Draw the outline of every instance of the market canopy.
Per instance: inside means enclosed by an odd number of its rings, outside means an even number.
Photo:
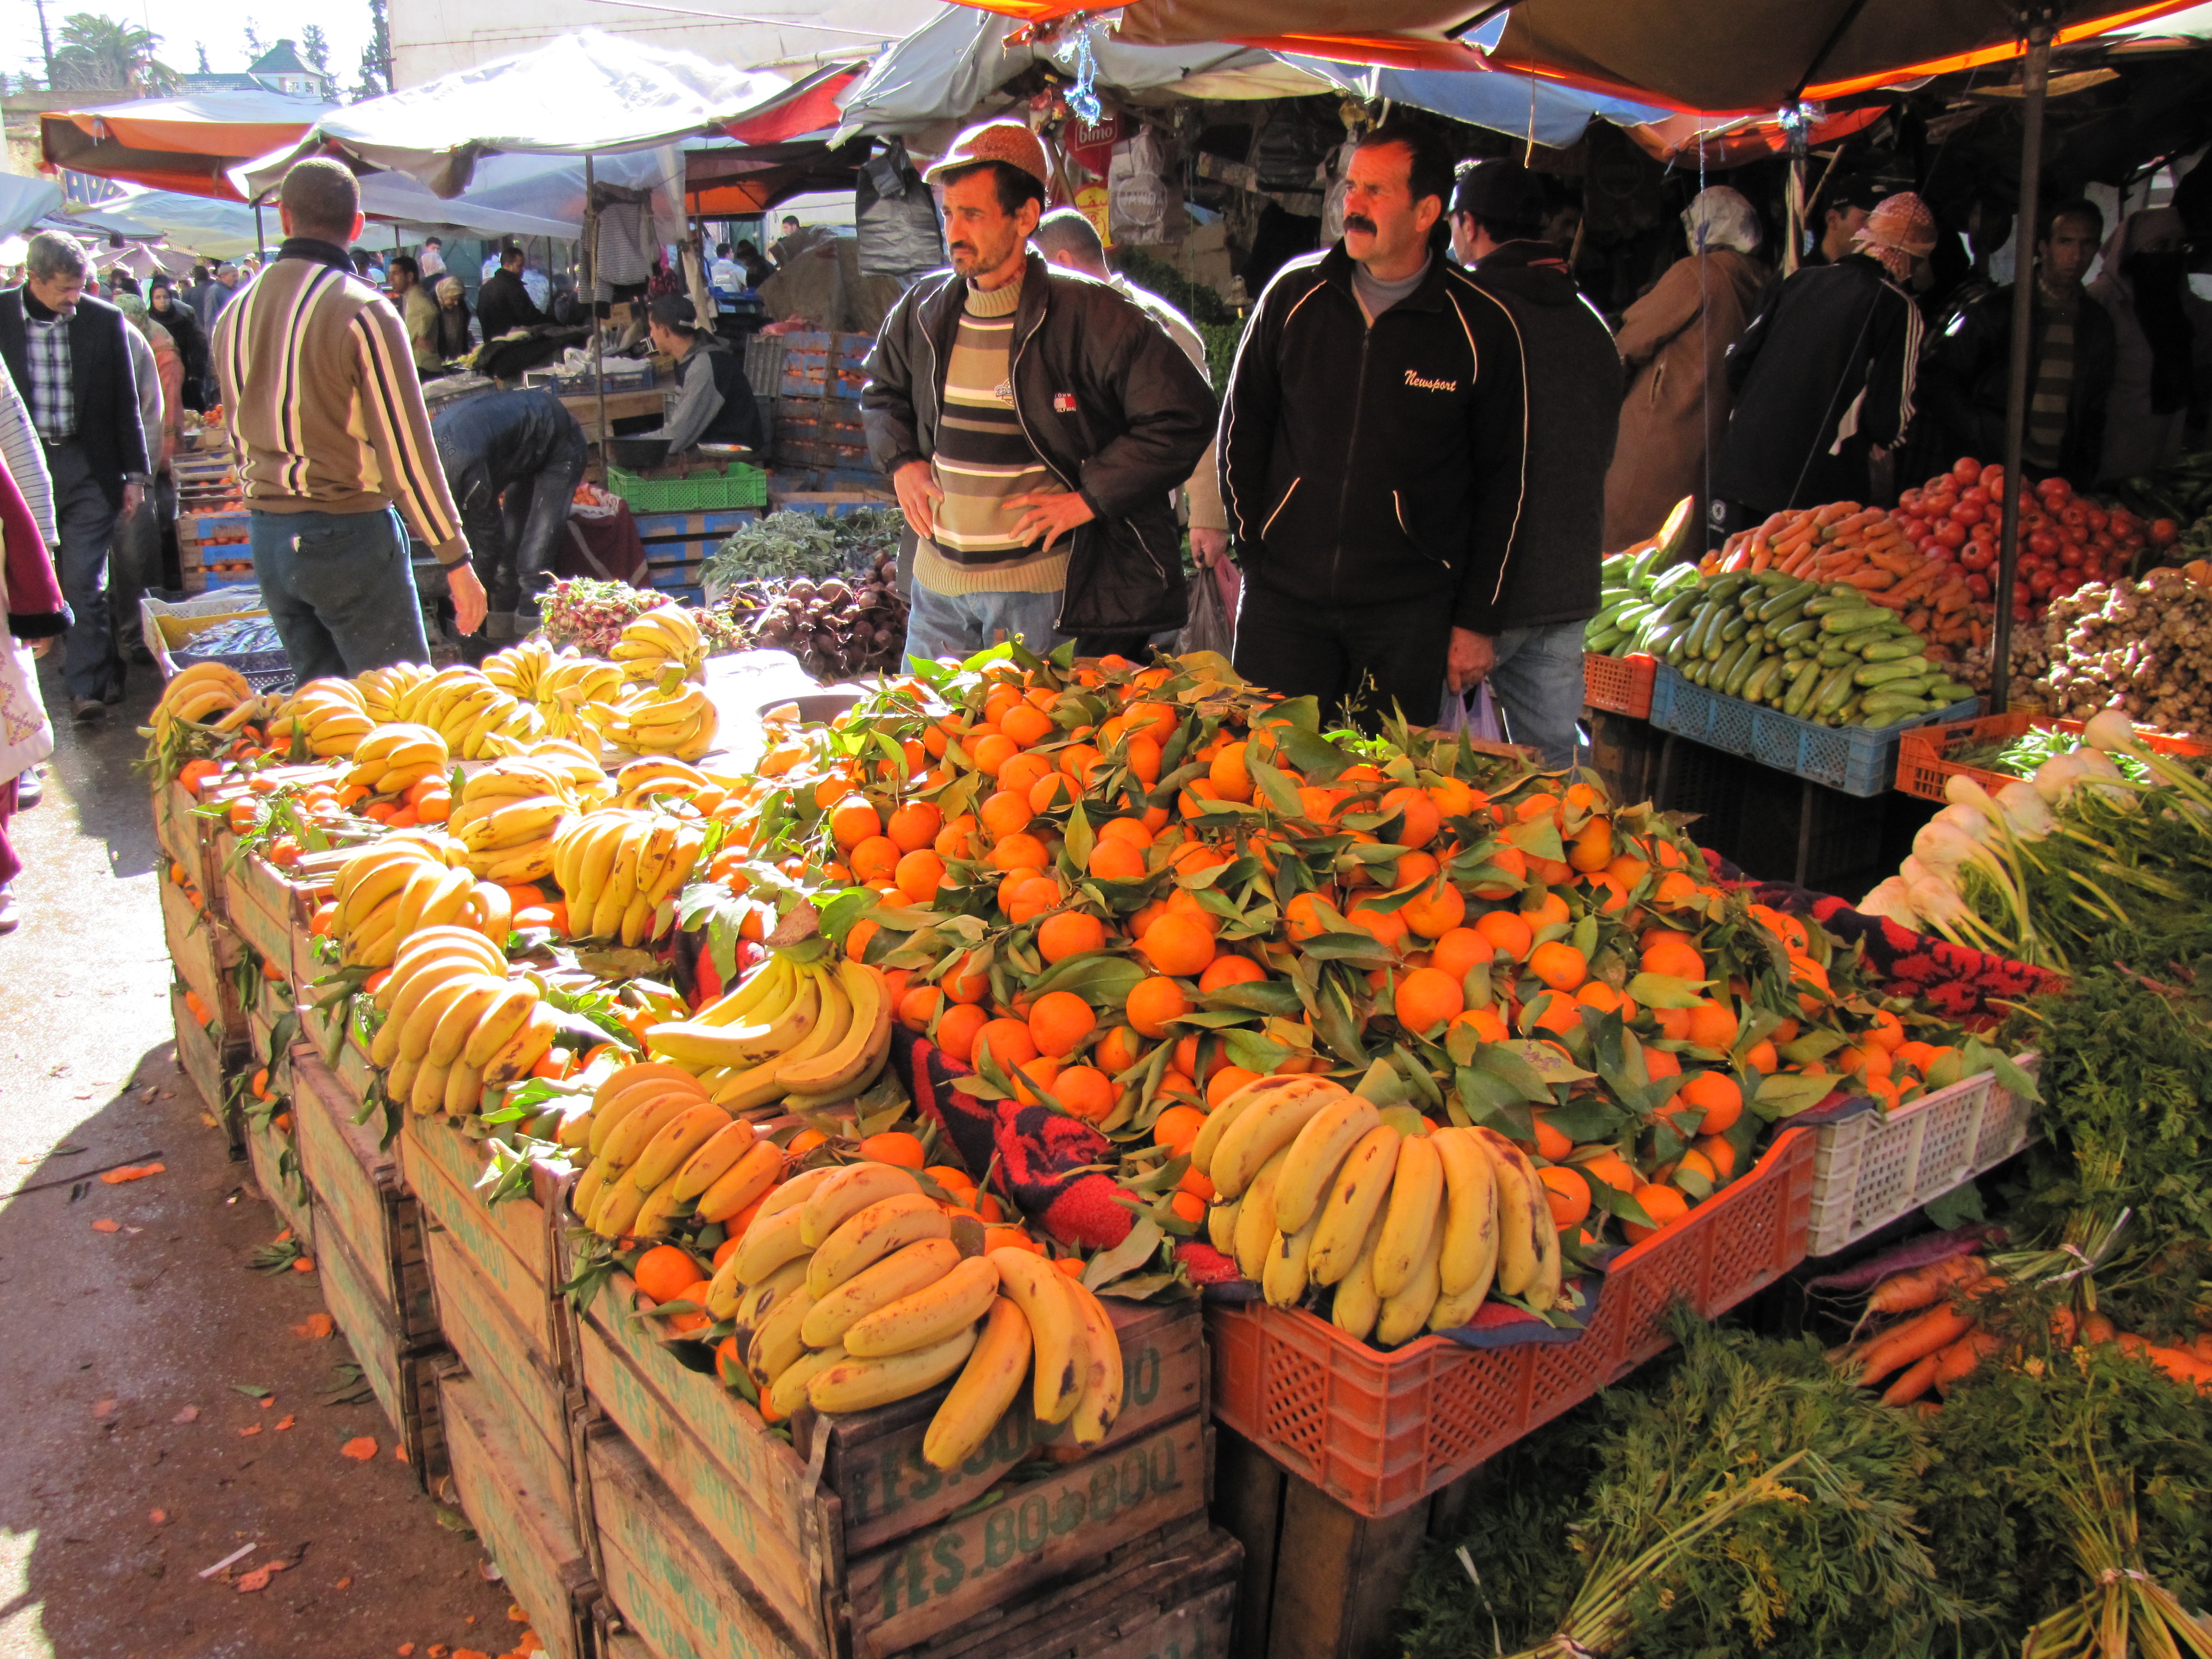
[[[141,100],[40,115],[41,151],[45,165],[155,189],[234,200],[240,198],[227,175],[232,168],[279,147],[295,143],[334,107],[318,100],[262,91],[218,91]]]
[[[247,182],[256,198],[271,191],[294,161],[313,154],[336,154],[362,171],[390,170],[408,173],[443,198],[468,191],[480,159],[495,155],[603,155],[656,149],[713,131],[780,98],[787,88],[784,77],[715,64],[690,53],[657,50],[623,36],[584,31],[564,35],[531,52],[468,70],[327,114],[283,155],[258,161],[247,171]]]
[[[255,252],[259,246],[252,209],[235,201],[156,189],[139,189],[102,202],[71,208],[64,216],[75,225],[142,240],[161,240],[215,259],[235,258]]]
[[[2021,9],[2007,0],[1704,0],[1692,7],[1674,0],[1134,0],[1121,10],[1114,37],[1127,45],[1160,46],[1228,41],[1304,57],[1413,70],[1511,70],[1623,97],[1698,112],[1761,111],[2008,60],[2024,51]],[[2052,0],[2061,44],[2183,10],[2196,0],[2154,0],[2129,6],[2112,0]],[[1049,23],[1091,9],[1087,0],[963,0],[1032,23]]]
[[[1282,60],[1362,98],[1409,105],[1467,124],[1562,149],[1578,142],[1591,120],[1601,119],[1634,131],[1668,118],[1674,111],[1533,76],[1499,72],[1413,70],[1346,64],[1319,58],[1285,55]]]
[[[0,239],[22,234],[40,219],[60,210],[64,194],[58,183],[52,180],[0,173]]]

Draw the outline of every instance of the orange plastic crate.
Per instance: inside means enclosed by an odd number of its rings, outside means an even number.
[[[1785,1128],[1748,1175],[1693,1211],[1686,1221],[1622,1252],[1613,1261],[1590,1324],[1575,1341],[1480,1350],[1433,1334],[1386,1352],[1352,1338],[1312,1313],[1258,1304],[1207,1307],[1214,1413],[1224,1425],[1261,1447],[1280,1464],[1364,1516],[1382,1517],[1408,1508],[1668,1347],[1665,1313],[1678,1297],[1704,1316],[1716,1316],[1771,1283],[1806,1256],[1817,1133],[1810,1128]]]
[[[1947,753],[2021,736],[2032,730],[2056,730],[2078,735],[2085,729],[2083,722],[2025,713],[2010,713],[1965,721],[1909,729],[1902,733],[1894,787],[1898,791],[1935,800],[1946,800],[1947,779],[1953,775],[1966,775],[1990,793],[2020,780],[2014,775],[1945,759]],[[2137,738],[2156,752],[2183,757],[2202,757],[2212,753],[2212,743],[2137,729]]]
[[[1651,708],[1656,659],[1648,653],[1632,653],[1623,658],[1585,652],[1585,704],[1590,708],[1646,719]]]

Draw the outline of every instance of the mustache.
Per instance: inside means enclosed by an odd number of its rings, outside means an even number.
[[[1342,222],[1346,229],[1358,229],[1370,234],[1376,233],[1376,224],[1367,216],[1355,212],[1346,215]]]

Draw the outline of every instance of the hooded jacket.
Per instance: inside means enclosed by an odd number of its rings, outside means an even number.
[[[1032,447],[1064,489],[1079,490],[1096,516],[1075,530],[1056,628],[1064,633],[1128,635],[1182,627],[1188,618],[1188,596],[1170,492],[1185,481],[1212,437],[1215,402],[1204,378],[1152,318],[1103,282],[1048,263],[1030,252],[1015,317],[1012,383],[1015,405]],[[869,359],[861,403],[872,455],[886,475],[935,453],[945,379],[965,299],[965,281],[948,269],[923,278],[904,295],[885,320]]]
[[[1341,245],[1284,265],[1262,295],[1232,369],[1219,446],[1224,495],[1244,568],[1289,599],[1322,606],[1381,605],[1434,599],[1454,623],[1483,633],[1595,613],[1599,592],[1595,553],[1588,577],[1543,569],[1527,467],[1530,396],[1516,313],[1579,308],[1612,356],[1609,337],[1563,276],[1553,285],[1503,265],[1489,283],[1436,255],[1419,288],[1368,325],[1352,286],[1353,263]],[[1613,356],[1604,450],[1608,459],[1619,395],[1618,356]],[[1602,459],[1589,488],[1593,510],[1602,510]]]

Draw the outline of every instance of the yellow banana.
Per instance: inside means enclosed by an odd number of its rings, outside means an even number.
[[[793,1206],[803,1203],[817,1188],[836,1172],[834,1167],[823,1166],[799,1172],[774,1188],[762,1199],[759,1213],[763,1216],[772,1215]]]
[[[936,1285],[964,1265],[957,1247],[948,1239],[926,1239],[906,1247],[850,1279],[816,1303],[801,1330],[802,1337],[810,1346],[823,1347],[845,1340],[850,1329]],[[903,1350],[879,1346],[857,1350],[847,1349],[866,1358]],[[950,1325],[931,1335],[932,1341],[950,1333]],[[995,1287],[995,1270],[989,1270]]]
[[[1375,1289],[1388,1302],[1403,1292],[1427,1249],[1431,1233],[1440,1231],[1443,1181],[1442,1162],[1427,1136],[1407,1136],[1401,1145],[1372,1267]]]
[[[1402,1136],[1393,1126],[1378,1123],[1357,1142],[1337,1173],[1334,1186],[1322,1208],[1321,1226],[1309,1255],[1308,1272],[1314,1283],[1325,1285],[1340,1282],[1367,1243],[1389,1192]]]
[[[1442,1160],[1447,1197],[1444,1237],[1439,1262],[1440,1295],[1455,1302],[1471,1297],[1470,1309],[1485,1299],[1494,1274],[1498,1257],[1498,1191],[1491,1161],[1482,1144],[1470,1129],[1449,1127],[1429,1137]]]
[[[1240,1274],[1255,1282],[1261,1280],[1268,1249],[1279,1231],[1273,1223],[1273,1188],[1284,1158],[1288,1155],[1286,1148],[1274,1155],[1254,1177],[1239,1200],[1234,1243]]]
[[[551,1048],[560,1028],[551,1008],[541,1000],[533,1003],[522,1026],[482,1069],[486,1086],[502,1086],[527,1075]]]
[[[804,1353],[783,1369],[769,1390],[769,1404],[780,1419],[786,1418],[809,1401],[809,1389],[814,1378],[848,1358],[844,1347],[835,1345]]]
[[[772,1384],[783,1371],[803,1355],[806,1349],[799,1332],[813,1304],[811,1294],[803,1286],[777,1301],[758,1324],[745,1352],[746,1364],[757,1382],[764,1386]]]
[[[1235,1231],[1241,1205],[1246,1200],[1241,1199],[1209,1204],[1206,1218],[1208,1239],[1215,1249],[1233,1258],[1235,1247]]]
[[[819,984],[811,975],[802,977],[790,1002],[770,1022],[727,1028],[701,1021],[665,1022],[647,1027],[645,1036],[648,1049],[681,1064],[703,1068],[714,1065],[736,1066],[764,1060],[793,1047],[811,1029],[820,1007]]]
[[[1098,1297],[1078,1280],[1068,1281],[1083,1324],[1087,1364],[1085,1382],[1070,1423],[1076,1444],[1089,1449],[1103,1443],[1119,1414],[1124,1397],[1125,1370],[1121,1350],[1109,1316]]]
[[[817,1374],[809,1385],[808,1398],[817,1410],[831,1413],[863,1411],[923,1393],[960,1371],[976,1344],[976,1332],[972,1324],[933,1346],[883,1358],[848,1358]]]
[[[808,1286],[818,1298],[890,1253],[922,1239],[950,1237],[951,1222],[933,1200],[915,1193],[879,1200],[853,1215],[816,1250],[810,1267]]]
[[[650,1097],[626,1116],[610,1133],[599,1154],[627,1172],[661,1130],[699,1104],[696,1098],[681,1091],[673,1091]]]
[[[506,989],[484,1013],[465,1041],[460,1057],[464,1064],[480,1069],[489,1065],[501,1048],[521,1030],[539,1000],[537,988],[526,981],[503,981]]]
[[[831,1171],[805,1200],[801,1236],[810,1249],[820,1246],[851,1217],[882,1199],[921,1192],[921,1184],[908,1170],[895,1165],[871,1162],[851,1164]]]
[[[1438,1266],[1443,1246],[1443,1227],[1433,1225],[1420,1255],[1397,1294],[1383,1297],[1373,1338],[1384,1346],[1395,1346],[1419,1334],[1425,1327],[1440,1295]]]
[[[842,1334],[848,1352],[862,1358],[881,1358],[933,1346],[980,1320],[1000,1292],[1000,1270],[985,1256],[963,1260],[933,1282],[854,1322]]]
[[[1352,1264],[1335,1284],[1330,1319],[1338,1328],[1360,1340],[1366,1340],[1374,1329],[1380,1313],[1382,1298],[1374,1288],[1371,1267],[1382,1224],[1379,1217],[1370,1226]]]
[[[698,1197],[695,1212],[707,1224],[720,1224],[734,1218],[767,1194],[782,1172],[785,1154],[771,1141],[757,1140],[736,1164]]]
[[[961,1465],[987,1440],[1013,1403],[1030,1366],[1034,1345],[1029,1320],[1011,1299],[1002,1295],[995,1298],[986,1314],[980,1334],[950,1394],[933,1418],[923,1441],[923,1456],[933,1467],[946,1472]]]
[[[570,1191],[570,1205],[578,1216],[588,1218],[611,1174],[617,1173],[603,1160],[594,1158]]]
[[[627,1233],[641,1212],[649,1194],[623,1181],[611,1179],[605,1183],[587,1224],[593,1232],[603,1238],[614,1239]]]
[[[1320,1220],[1317,1212],[1304,1229],[1295,1234],[1284,1234],[1278,1229],[1264,1261],[1261,1280],[1265,1298],[1272,1306],[1286,1307],[1294,1305],[1304,1295],[1308,1283],[1308,1255]]]
[[[1320,1210],[1340,1166],[1362,1137],[1381,1123],[1379,1113],[1372,1103],[1355,1095],[1331,1100],[1299,1131],[1274,1186],[1277,1228],[1287,1236],[1304,1229]]]
[[[625,1179],[650,1191],[665,1184],[674,1187],[674,1177],[687,1160],[732,1121],[722,1109],[708,1103],[690,1106],[666,1122],[642,1150],[634,1165],[625,1172]]]
[[[462,1060],[463,1049],[480,1023],[495,1005],[506,997],[510,988],[507,981],[486,975],[470,979],[463,994],[450,1004],[431,1035],[425,1058],[434,1066],[450,1067]]]
[[[1552,1307],[1559,1297],[1562,1270],[1557,1231],[1541,1183],[1527,1156],[1508,1139],[1494,1131],[1479,1128],[1475,1132],[1492,1162],[1496,1182],[1499,1244],[1496,1285],[1501,1294],[1520,1297],[1539,1310]]]
[[[1018,1248],[1003,1248],[991,1252],[988,1260],[999,1269],[1005,1291],[1028,1319],[1035,1347],[1033,1408],[1038,1421],[1054,1425],[1066,1421],[1079,1403],[1084,1376],[1081,1363],[1081,1324],[1067,1278],[1042,1256]]]
[[[795,1049],[777,1070],[777,1081],[793,1093],[823,1094],[858,1083],[872,1060],[888,1048],[892,1012],[887,982],[879,969],[843,960],[838,965],[839,994],[848,1006],[847,1027],[836,1037],[819,1044],[813,1054],[801,1058]]]
[[[741,1283],[760,1284],[779,1267],[809,1255],[800,1234],[800,1214],[787,1209],[772,1215],[764,1212],[757,1215],[732,1259],[738,1261],[738,1276]]]
[[[758,1284],[748,1286],[734,1280],[739,1291],[732,1315],[748,1334],[758,1327],[781,1298],[804,1290],[806,1262],[803,1258],[782,1265]]]
[[[688,1158],[675,1176],[678,1197],[695,1200],[717,1183],[732,1168],[740,1163],[757,1143],[757,1133],[750,1123],[728,1121],[726,1115],[721,1126]]]
[[[632,1236],[642,1238],[665,1237],[671,1232],[680,1212],[685,1207],[673,1194],[672,1183],[665,1182],[648,1191],[647,1197],[630,1230]]]
[[[595,1155],[603,1152],[608,1138],[628,1114],[647,1098],[672,1091],[703,1101],[706,1092],[689,1073],[664,1062],[640,1061],[617,1069],[603,1079],[595,1090],[588,1148]]]
[[[1239,1198],[1260,1167],[1293,1141],[1299,1131],[1332,1100],[1346,1092],[1329,1079],[1304,1074],[1284,1079],[1285,1086],[1272,1091],[1242,1114],[1224,1134],[1214,1150],[1211,1174],[1218,1195],[1225,1198]]]

